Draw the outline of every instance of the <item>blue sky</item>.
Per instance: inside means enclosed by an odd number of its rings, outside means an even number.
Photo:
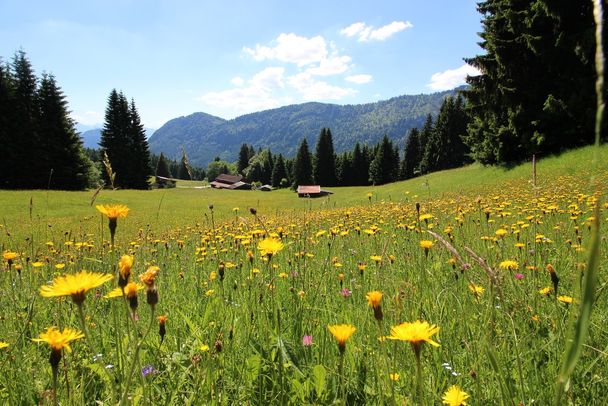
[[[481,27],[475,0],[316,1],[267,0],[263,1],[109,0],[40,1],[0,0],[0,55],[6,62],[19,49],[26,51],[38,75],[44,71],[54,74],[68,99],[73,117],[81,124],[93,126],[102,123],[108,94],[114,87],[134,99],[146,127],[158,128],[170,119],[200,111],[226,118],[285,105],[314,101],[347,104],[367,103],[405,94],[416,94],[448,89],[462,84],[465,75],[476,72],[462,61],[481,52],[477,44]]]

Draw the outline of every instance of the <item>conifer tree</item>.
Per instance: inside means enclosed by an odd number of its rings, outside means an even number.
[[[9,66],[4,64],[0,58],[0,144],[7,153],[4,153],[0,160],[0,188],[2,189],[15,187],[14,180],[15,158],[13,148],[13,135],[16,129],[16,122],[13,116],[14,112],[14,83]]]
[[[38,115],[38,132],[41,146],[45,152],[39,158],[42,168],[42,173],[50,173],[49,187],[53,189],[74,190],[80,190],[86,188],[89,184],[93,164],[84,152],[81,139],[74,127],[74,123],[68,114],[67,103],[61,90],[57,85],[55,79],[52,75],[43,74],[37,95]]]
[[[411,128],[408,138],[405,145],[403,161],[402,161],[400,169],[400,179],[409,179],[415,177],[417,174],[418,168],[420,164],[421,157],[420,140],[418,128]]]
[[[292,186],[295,190],[299,185],[309,185],[313,184],[313,171],[311,154],[310,154],[306,137],[301,141],[293,166],[293,182]]]
[[[243,175],[245,170],[249,165],[249,161],[251,157],[250,155],[249,146],[246,144],[242,144],[239,153],[239,155],[237,163],[237,173]]]
[[[161,152],[159,159],[158,157],[158,162],[156,167],[155,174],[157,176],[168,178],[172,178],[173,177],[171,173],[165,157],[163,153]]]
[[[181,158],[178,171],[178,176],[177,174],[178,179],[187,180],[192,180],[189,167],[188,160],[184,149],[182,152],[182,158]]]
[[[399,158],[398,154],[389,138],[385,135],[381,143],[376,146],[376,153],[374,158],[370,165],[369,176],[372,184],[379,185],[395,181],[397,179]]]
[[[367,146],[363,149],[361,148],[359,143],[357,142],[353,150],[351,168],[352,166],[352,185],[357,186],[363,186],[369,184],[369,162],[368,155]]]
[[[132,98],[129,108],[129,127],[128,134],[131,147],[131,162],[133,163],[131,188],[136,189],[149,189],[149,178],[152,174],[150,163],[150,156],[148,143],[144,127],[141,122],[139,114],[136,108],[134,100]]]
[[[316,147],[316,151],[314,160],[313,177],[315,183],[324,186],[334,186],[336,183],[336,161],[334,151],[332,135],[329,128],[323,128],[317,141]]]
[[[272,174],[271,185],[276,188],[281,186],[282,179],[288,179],[288,176],[285,164],[285,161],[282,155],[283,154],[279,154],[276,159],[274,165]]]

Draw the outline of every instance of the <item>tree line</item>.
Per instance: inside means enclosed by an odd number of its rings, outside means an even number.
[[[411,178],[429,172],[457,167],[469,162],[469,149],[463,141],[469,121],[462,97],[453,97],[449,96],[444,99],[436,119],[429,114],[422,129],[415,128],[410,131],[403,152],[386,136],[378,143],[372,146],[356,143],[352,150],[336,154],[334,150],[333,137],[330,128],[321,129],[314,152],[310,151],[307,139],[301,139],[295,158],[285,158],[281,154],[275,155],[268,149],[255,149],[252,145],[244,144],[240,148],[239,157],[233,171],[242,175],[250,181],[277,187],[290,187],[295,188],[299,185],[318,184],[325,187],[378,185]],[[229,163],[224,163],[225,173],[231,172]]]

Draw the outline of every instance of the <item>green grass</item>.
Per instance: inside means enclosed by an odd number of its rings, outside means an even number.
[[[468,405],[551,403],[572,323],[583,297],[581,287],[595,206],[602,221],[607,216],[608,160],[604,159],[594,175],[588,171],[594,149],[586,148],[538,162],[538,186],[532,187],[530,163],[509,170],[475,165],[380,187],[334,188],[331,198],[300,199],[291,191],[258,192],[184,188],[146,191],[102,191],[95,202],[127,204],[132,210],[127,218],[118,220],[117,247],[109,250],[107,223],[91,205],[92,192],[58,192],[32,191],[0,192],[3,231],[0,235],[1,250],[20,254],[13,264],[3,261],[0,276],[0,339],[9,345],[0,351],[0,400],[9,404],[52,404],[53,388],[48,346],[30,341],[51,325],[82,329],[79,312],[70,298],[41,298],[37,291],[59,274],[86,270],[116,274],[119,256],[128,253],[134,256],[133,280],[153,264],[161,267],[157,283],[160,300],[154,309],[146,304],[146,293],[139,293],[138,321],[131,318],[124,300],[102,298],[117,282],[109,282],[88,292],[83,307],[88,338],[72,343],[73,353],[63,352],[56,395],[62,404],[125,403],[154,404],[439,404],[443,393],[450,385],[458,385],[470,395]],[[608,400],[608,315],[601,311],[588,312],[589,332],[563,398],[573,404],[605,404]],[[434,338],[441,347],[422,344],[420,378],[410,343],[377,339],[390,334],[391,326],[422,319],[440,327]],[[607,307],[607,242],[598,239],[596,309]],[[326,325],[348,323],[357,327],[342,357]],[[256,247],[265,233],[281,235],[284,248],[266,262]],[[383,321],[377,321],[364,296],[371,290],[382,290]],[[559,276],[558,294],[540,295],[539,289],[554,286],[546,265],[552,264]],[[454,261],[454,254],[426,232],[428,228],[442,236],[463,259]],[[167,314],[167,334],[161,344],[155,315]],[[420,221],[414,202],[433,218]],[[478,265],[467,249],[476,252],[490,268]],[[421,239],[435,242],[427,254],[420,246]],[[516,261],[518,270],[503,269],[505,260]],[[470,283],[485,289],[478,297],[470,291]],[[313,336],[313,346],[302,345],[303,335]],[[150,364],[155,372],[144,377],[140,370]],[[570,305],[556,300],[561,295],[573,298]],[[589,181],[592,174],[599,183],[596,191]],[[258,208],[257,217],[249,213],[248,206]],[[400,374],[393,382],[389,374]]]

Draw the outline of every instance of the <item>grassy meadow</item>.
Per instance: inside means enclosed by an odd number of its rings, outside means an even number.
[[[34,191],[0,191],[0,244],[3,254],[0,282],[0,400],[7,404],[338,404],[460,404],[466,391],[468,405],[553,404],[564,358],[573,371],[563,384],[565,404],[608,404],[607,242],[604,224],[608,218],[608,147],[585,148],[539,161],[535,186],[530,163],[509,169],[473,165],[384,186],[335,188],[329,198],[299,200],[293,191],[227,191],[193,188],[199,183],[185,182],[169,190],[78,192]],[[130,209],[127,216],[118,218],[114,247],[110,242],[108,220],[94,206],[124,204]],[[81,270],[113,275],[112,281],[84,280],[87,293],[60,290],[63,274],[74,275],[67,287],[78,287]],[[588,263],[594,220],[603,221],[597,268]],[[596,298],[589,319],[577,317],[590,304],[585,277],[597,269]],[[67,342],[39,335],[52,326],[77,330]],[[576,320],[590,323],[587,340],[571,339]],[[130,267],[131,290],[117,290],[121,272]],[[581,359],[565,358],[573,344]],[[124,255],[133,256],[133,266],[126,266]],[[601,156],[596,166],[591,165],[595,153]],[[50,341],[64,350],[51,350]]]

